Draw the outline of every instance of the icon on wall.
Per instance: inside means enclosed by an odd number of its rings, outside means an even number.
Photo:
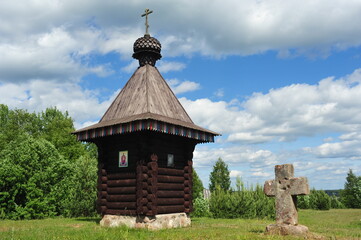
[[[119,154],[119,167],[128,167],[128,151],[120,151]]]

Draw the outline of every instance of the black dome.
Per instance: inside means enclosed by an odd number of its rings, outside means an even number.
[[[159,41],[155,38],[151,37],[149,34],[145,34],[144,37],[141,37],[136,40],[133,46],[134,54],[133,53],[133,58],[140,60],[139,61],[140,66],[143,66],[147,64],[154,66],[156,61],[160,59],[161,57],[161,45]]]

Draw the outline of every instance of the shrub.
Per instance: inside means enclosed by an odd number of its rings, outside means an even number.
[[[197,217],[207,217],[211,216],[210,210],[209,207],[209,201],[208,199],[204,199],[203,196],[197,197],[199,198],[194,199],[193,203],[193,207],[194,209],[192,213],[192,216]]]
[[[67,194],[59,195],[57,190],[63,185],[67,185],[68,178],[71,174],[71,165],[66,161],[62,157],[51,143],[43,139],[35,139],[25,134],[21,139],[19,138],[9,143],[0,154],[0,210],[5,214],[7,218],[18,219],[42,218],[56,215],[60,212],[62,203]]]
[[[331,207],[331,198],[322,190],[317,190],[313,189],[312,191],[311,189],[310,200],[310,206],[308,206],[312,209],[319,210],[329,210]]]
[[[270,198],[265,195],[261,186],[257,185],[255,189],[251,188],[249,189],[245,189],[242,183],[242,189],[232,192],[223,190],[218,187],[212,194],[210,200],[210,210],[212,217],[217,218],[275,218],[275,207],[274,198]]]

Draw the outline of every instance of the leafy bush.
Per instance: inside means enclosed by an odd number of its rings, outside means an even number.
[[[329,210],[331,207],[331,198],[322,190],[313,190],[315,189],[311,190],[310,199],[310,207],[311,209],[320,210]]]
[[[22,139],[18,139],[10,142],[0,154],[0,210],[6,214],[8,218],[17,219],[23,219],[40,218],[57,215],[60,211],[62,202],[67,195],[58,195],[57,190],[61,185],[68,184],[68,178],[71,173],[71,166],[58,152],[52,144],[43,139],[35,139],[25,134]]]
[[[242,188],[237,190],[233,192],[229,191],[225,191],[219,188],[215,189],[217,190],[212,193],[210,200],[210,210],[212,217],[217,218],[275,218],[275,205],[274,198],[269,198],[264,194],[263,189],[260,185],[256,185],[256,188],[245,189],[242,183]]]
[[[0,218],[27,219],[49,217],[57,215],[72,216],[92,216],[95,212],[97,170],[96,149],[95,145],[79,143],[71,133],[74,129],[73,122],[67,113],[63,113],[55,108],[50,108],[40,114],[30,113],[24,110],[11,110],[6,106],[0,104]]]
[[[332,206],[332,201],[333,201],[335,206],[338,206],[334,208],[342,208],[342,205],[338,200],[336,196],[334,196],[333,200],[332,199],[325,191],[312,189],[309,195],[299,196],[298,195],[297,203],[297,207],[301,209],[306,209],[325,210],[329,210]]]
[[[192,216],[197,217],[207,217],[211,216],[209,204],[209,200],[208,199],[204,199],[203,196],[197,197],[199,198],[194,199],[193,203],[193,207],[194,209],[192,213]]]
[[[339,197],[335,196],[331,196],[331,208],[334,209],[344,209],[345,207],[345,206],[339,199]]]
[[[73,165],[74,170],[74,174],[71,178],[68,188],[69,188],[69,194],[65,204],[64,205],[64,211],[63,215],[70,217],[74,217],[85,216],[87,217],[96,215],[97,181],[97,159],[93,158],[89,156],[81,156]]]

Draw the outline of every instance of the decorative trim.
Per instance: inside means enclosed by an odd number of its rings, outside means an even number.
[[[214,135],[210,133],[205,132],[176,125],[168,123],[150,119],[140,120],[108,126],[103,127],[99,128],[91,129],[80,132],[75,133],[78,141],[85,141],[96,138],[120,134],[130,133],[140,131],[154,131],[174,135],[195,139],[202,142],[214,142]]]

